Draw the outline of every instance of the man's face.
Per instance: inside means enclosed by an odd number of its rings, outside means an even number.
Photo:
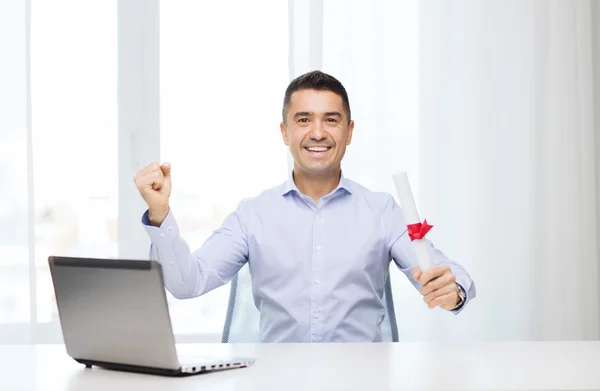
[[[309,89],[305,89],[294,92],[291,97],[288,107],[286,120],[287,124],[281,123],[280,127],[284,143],[289,147],[295,162],[295,170],[300,170],[311,175],[327,175],[337,170],[345,153],[346,146],[350,144],[354,125],[353,121],[348,122],[347,115],[343,109],[342,98],[338,95],[330,91],[320,91]]]

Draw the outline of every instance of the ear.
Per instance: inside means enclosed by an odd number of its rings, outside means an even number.
[[[287,131],[287,129],[284,123],[282,121],[280,124],[280,129],[284,144],[287,146],[289,146],[289,141]]]
[[[351,120],[348,129],[348,136],[346,141],[346,145],[350,145],[353,133],[354,126],[354,122],[355,121]]]

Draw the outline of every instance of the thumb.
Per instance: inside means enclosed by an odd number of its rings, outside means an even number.
[[[160,168],[163,174],[164,178],[164,183],[162,189],[167,195],[168,196],[170,196],[171,188],[171,167],[170,163],[166,162],[162,164],[161,164]]]
[[[416,267],[412,269],[412,274],[413,278],[415,281],[419,281],[422,275],[422,272],[419,266]]]
[[[166,162],[162,164],[161,164],[160,168],[163,173],[164,176],[166,177],[170,176],[171,168],[171,167],[170,163]]]

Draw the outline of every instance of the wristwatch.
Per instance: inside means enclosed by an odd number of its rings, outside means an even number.
[[[466,294],[463,287],[461,285],[457,284],[456,283],[457,291],[457,292],[459,299],[455,308],[459,308],[465,301],[466,297]]]

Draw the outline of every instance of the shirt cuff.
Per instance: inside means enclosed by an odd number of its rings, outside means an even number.
[[[151,225],[148,215],[149,211],[147,210],[143,215],[141,220],[148,235],[149,235],[150,239],[153,244],[157,244],[168,239],[176,239],[179,235],[179,229],[171,210],[170,209],[166,217],[160,226],[158,227]]]

